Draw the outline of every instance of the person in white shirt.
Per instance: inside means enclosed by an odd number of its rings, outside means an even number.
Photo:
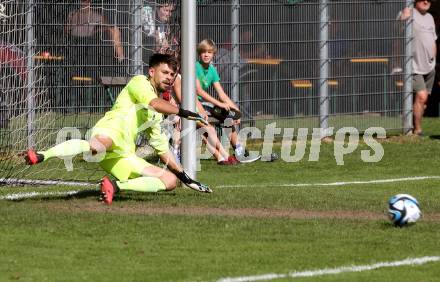
[[[437,54],[436,41],[437,37],[435,27],[435,23],[432,15],[428,11],[431,6],[431,0],[416,0],[413,9],[406,7],[400,14],[400,20],[406,20],[410,18],[412,12],[413,16],[413,57],[413,90],[415,94],[413,108],[414,125],[413,134],[421,136],[423,135],[422,128],[422,119],[428,98],[433,87],[435,76],[436,52]]]

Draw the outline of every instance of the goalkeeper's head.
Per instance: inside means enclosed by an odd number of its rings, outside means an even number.
[[[149,63],[149,67],[152,68],[153,68],[163,63],[168,65],[174,72],[178,72],[177,71],[179,64],[178,60],[171,54],[154,53],[150,58]]]
[[[171,87],[177,73],[178,68],[179,64],[177,60],[174,56],[168,54],[164,54],[156,53],[151,56],[149,62],[149,68],[148,73],[150,82],[155,89],[159,92],[163,92],[167,90]]]

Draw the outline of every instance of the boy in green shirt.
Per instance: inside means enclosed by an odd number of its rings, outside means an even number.
[[[199,59],[196,63],[196,77],[197,75],[196,86],[197,94],[200,102],[207,102],[213,105],[226,110],[227,111],[235,111],[236,113],[240,113],[238,106],[232,101],[224,91],[220,83],[220,78],[216,69],[212,63],[212,61],[217,50],[215,43],[210,39],[204,39],[197,45],[197,51]],[[236,127],[240,122],[240,120],[234,120],[232,127],[232,131],[229,137],[230,142],[235,152],[236,156],[240,162],[245,163],[253,162],[261,158],[261,155],[252,157],[239,142]],[[218,95],[219,99],[216,99],[207,92],[210,86],[213,86]]]

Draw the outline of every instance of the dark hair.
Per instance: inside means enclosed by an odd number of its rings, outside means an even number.
[[[178,61],[173,55],[167,54],[156,53],[152,55],[149,60],[149,67],[155,67],[163,63],[167,64],[174,72],[177,72],[179,66],[179,62]]]
[[[156,0],[156,4],[159,6],[175,5],[174,1],[170,0]]]

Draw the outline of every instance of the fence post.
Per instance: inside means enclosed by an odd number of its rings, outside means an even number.
[[[413,13],[411,13],[411,17],[406,21],[405,26],[405,51],[404,74],[404,88],[403,111],[403,126],[404,134],[409,134],[413,127],[413,114],[412,110],[413,98],[412,72],[412,49],[413,17]],[[406,6],[412,8],[413,4],[413,0],[406,0]]]
[[[235,103],[239,101],[239,75],[240,63],[239,40],[240,42],[239,35],[239,23],[240,5],[239,0],[232,0],[231,22],[232,26],[231,27],[231,34],[232,56],[232,99]]]
[[[134,75],[143,73],[142,52],[142,18],[143,0],[134,0],[134,4],[132,7],[132,15],[131,22],[133,26],[130,33],[129,44],[129,52],[130,70],[130,74]]]
[[[323,130],[324,134],[325,135],[320,137],[322,138],[327,136],[326,130],[329,126],[329,108],[328,85],[329,60],[328,55],[328,27],[329,23],[328,8],[328,0],[320,0],[319,4],[320,18],[320,68],[319,72],[320,76],[319,80],[320,112],[320,126]]]
[[[26,38],[27,74],[26,84],[27,86],[27,148],[33,148],[35,144],[33,138],[34,125],[35,113],[35,73],[34,66],[35,68],[34,59],[35,49],[34,28],[33,24],[35,7],[34,0],[28,0],[27,8],[26,13]]]
[[[197,35],[196,24],[197,23],[196,16],[196,1],[182,1],[182,83],[182,93],[183,99],[182,104],[183,108],[193,111],[195,110],[195,99],[196,85],[195,72],[196,52],[194,46],[196,46]],[[196,164],[197,159],[196,152],[196,125],[194,121],[183,119],[183,132],[187,132],[182,137],[182,163],[183,167],[190,177],[195,178],[196,176]]]

